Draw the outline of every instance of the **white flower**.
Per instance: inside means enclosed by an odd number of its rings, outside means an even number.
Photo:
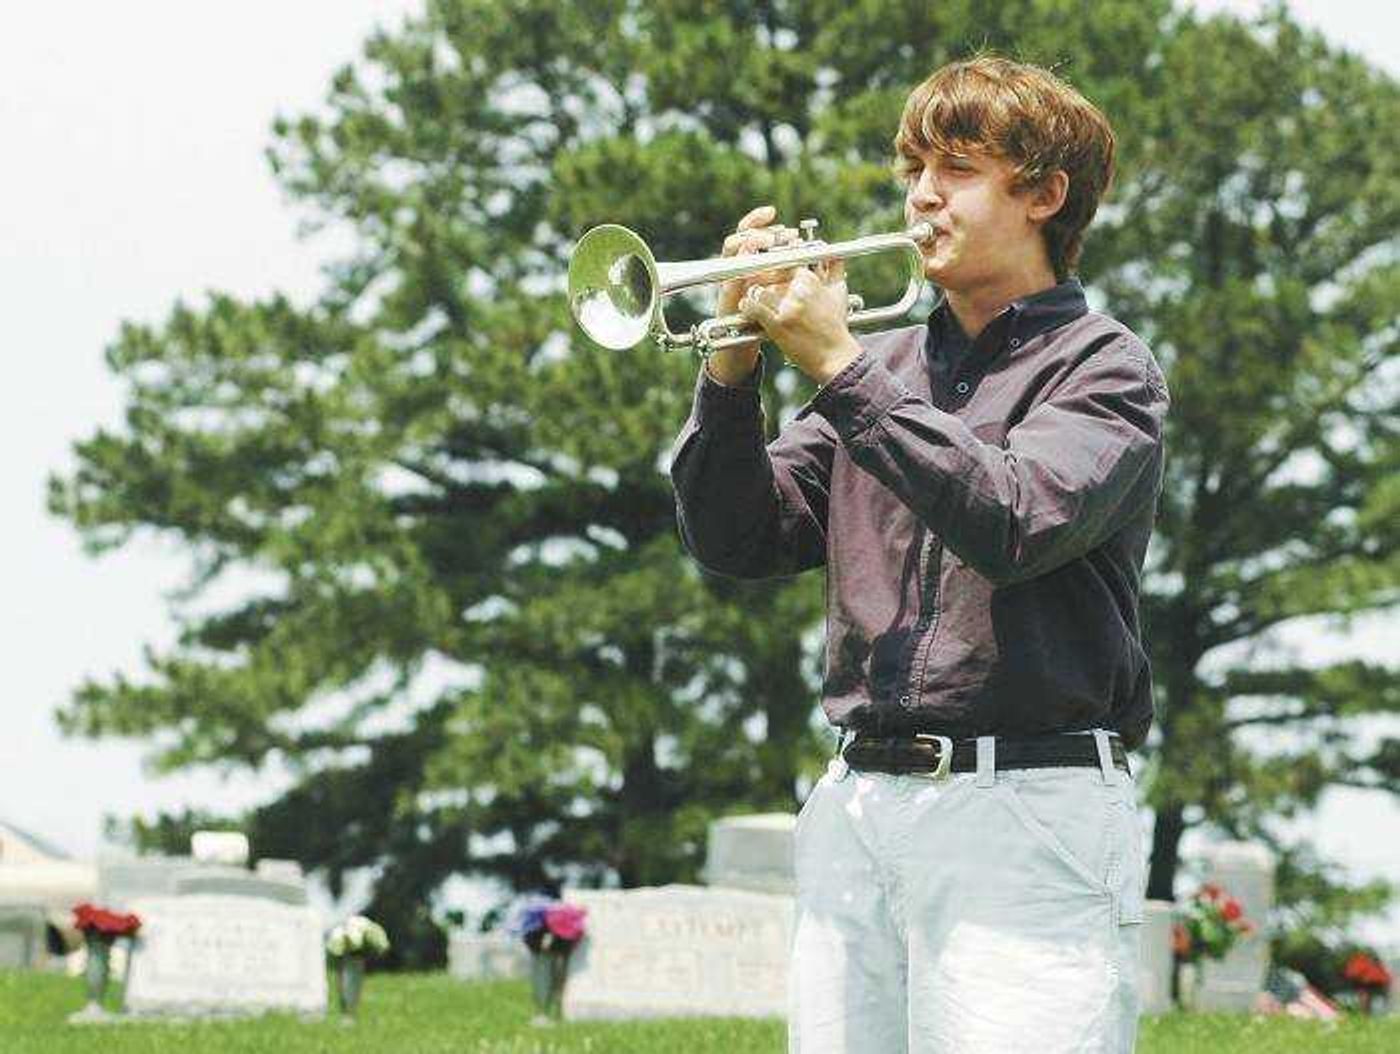
[[[386,932],[380,925],[365,917],[356,915],[351,917],[341,924],[333,928],[327,938],[327,951],[333,958],[349,954],[364,954],[381,955],[389,951],[390,945]]]
[[[335,926],[327,937],[326,950],[331,956],[336,957],[344,955],[347,949],[347,937],[344,926]]]

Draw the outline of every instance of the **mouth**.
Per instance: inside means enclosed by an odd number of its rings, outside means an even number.
[[[926,220],[918,220],[915,225],[922,225],[927,228],[928,232],[926,236],[918,239],[918,244],[927,249],[932,248],[938,239],[945,237],[948,233],[945,229],[937,227],[930,221]]]

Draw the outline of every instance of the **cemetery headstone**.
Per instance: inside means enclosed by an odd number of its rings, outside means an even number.
[[[241,872],[234,874],[205,874],[200,871],[192,871],[176,876],[173,892],[177,895],[214,894],[232,896],[259,897],[293,905],[305,905],[308,901],[306,886],[303,881],[291,882],[262,877],[249,872]]]
[[[212,831],[196,831],[191,837],[191,854],[195,861],[202,864],[219,864],[232,867],[246,867],[250,854],[248,838],[242,832]]]
[[[1205,961],[1202,973],[1202,987],[1196,997],[1196,1007],[1203,1011],[1251,1011],[1263,987],[1269,965],[1269,950],[1266,925],[1274,900],[1274,860],[1269,850],[1261,845],[1243,842],[1227,842],[1208,846],[1202,853],[1205,864],[1205,881],[1217,883],[1240,901],[1245,917],[1256,925],[1255,932],[1239,939],[1222,961]]]
[[[793,920],[793,899],[787,896],[726,889],[673,885],[629,890],[569,890],[563,898],[587,909],[587,932],[572,956],[562,1005],[567,1019],[718,1015],[779,1018],[786,1013],[786,989]]]
[[[1174,916],[1174,902],[1150,899],[1145,901],[1143,930],[1141,936],[1141,951],[1139,981],[1142,1014],[1164,1013],[1172,1009],[1171,986],[1174,957],[1172,946],[1172,927]]]
[[[30,905],[0,905],[0,969],[25,969],[42,967],[47,964],[46,914],[42,907]]]
[[[235,878],[249,875],[244,868],[209,864],[198,864],[189,857],[148,856],[135,858],[99,860],[97,901],[105,907],[120,911],[127,911],[135,900],[145,897],[174,895],[178,879],[188,874],[223,875]]]
[[[722,817],[709,825],[705,879],[710,886],[776,893],[792,894],[795,890],[793,853],[796,816],[790,813]]]
[[[327,991],[321,920],[312,909],[253,897],[196,894],[140,900],[134,906],[143,923],[133,949],[126,991],[126,1010],[133,1015],[185,1017],[232,1016],[282,1010],[315,1017],[325,1014]]]
[[[462,980],[512,979],[525,977],[529,974],[530,954],[520,939],[496,933],[453,933],[448,941],[448,968],[450,976]]]
[[[254,872],[261,877],[290,882],[304,882],[305,876],[302,866],[298,861],[294,860],[271,858],[264,858],[257,861]]]

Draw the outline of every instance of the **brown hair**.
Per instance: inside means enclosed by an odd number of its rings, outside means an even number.
[[[1063,169],[1069,178],[1066,200],[1060,210],[1041,228],[1057,280],[1063,281],[1078,265],[1084,233],[1112,179],[1115,153],[1115,136],[1104,114],[1050,70],[985,53],[941,67],[914,89],[908,97],[894,142],[896,170],[902,179],[909,176],[908,162],[916,151],[957,154],[976,147],[1013,165],[1013,189],[1020,192],[1036,186],[1056,170]]]

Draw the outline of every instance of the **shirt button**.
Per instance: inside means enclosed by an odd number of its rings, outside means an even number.
[[[1012,338],[1009,343],[1011,348],[1016,348],[1020,346],[1021,342],[1020,338]]]
[[[956,390],[958,394],[966,394],[969,390],[969,383],[965,382],[959,382],[956,386]]]
[[[907,694],[900,696],[898,701],[901,706],[907,706],[910,701],[910,696]]]

